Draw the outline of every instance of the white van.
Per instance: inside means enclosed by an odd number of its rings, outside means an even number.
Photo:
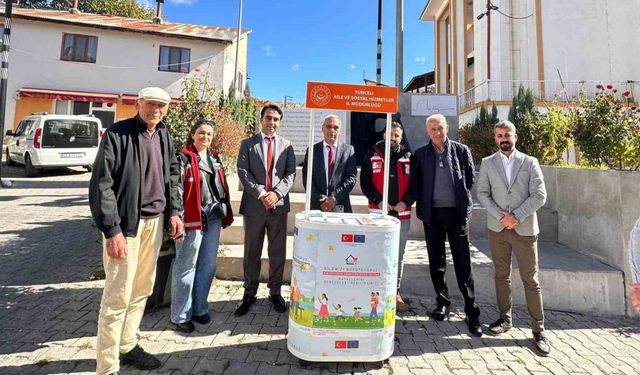
[[[7,130],[6,135],[10,137],[6,149],[7,165],[24,164],[27,177],[37,176],[40,169],[79,166],[83,166],[90,172],[97,153],[102,131],[101,122],[98,118],[88,115],[61,115],[42,113],[37,113],[23,118],[15,131]]]

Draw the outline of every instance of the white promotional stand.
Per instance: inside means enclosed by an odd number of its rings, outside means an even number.
[[[310,189],[307,189],[305,211],[296,214],[287,346],[289,351],[303,362],[309,361],[322,362],[344,361],[349,362],[376,362],[388,359],[394,351],[398,258],[400,221],[388,215],[334,213],[310,211]],[[392,102],[387,115],[386,139],[390,139],[391,113],[397,112],[397,88],[361,87],[335,84],[309,83],[307,89],[307,107],[331,109],[363,110],[370,112],[380,112],[372,109],[356,107],[368,100],[371,107],[380,107],[380,101]],[[384,175],[389,176],[389,165],[390,143],[386,141]],[[386,208],[388,200],[388,179],[384,179],[382,206]],[[309,150],[314,146],[313,117],[310,113]],[[312,172],[314,162],[311,151],[306,168]],[[312,173],[307,173],[306,187],[312,186]],[[354,90],[355,95],[345,94],[348,90]],[[332,99],[336,99],[336,105],[332,106]]]
[[[399,233],[400,223],[398,219],[384,215],[325,213],[318,211],[309,211],[296,214],[288,337],[287,342],[288,350],[299,359],[306,361],[341,361],[368,362],[383,361],[390,357],[394,350]]]

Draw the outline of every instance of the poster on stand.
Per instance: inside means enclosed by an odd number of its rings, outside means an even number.
[[[351,214],[330,214],[317,212],[311,215],[303,213],[296,216],[291,293],[290,300],[288,345],[291,352],[302,359],[317,361],[335,357],[345,360],[377,361],[388,358],[393,353],[393,338],[395,319],[395,298],[397,286],[397,276],[399,221],[387,216]]]

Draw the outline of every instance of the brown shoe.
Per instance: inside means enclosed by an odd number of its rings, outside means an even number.
[[[396,311],[400,313],[404,313],[408,311],[409,307],[409,304],[404,301],[399,291],[398,291],[396,295]]]

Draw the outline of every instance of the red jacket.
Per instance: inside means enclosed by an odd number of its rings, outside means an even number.
[[[184,227],[185,231],[194,230],[201,230],[203,226],[202,223],[202,201],[200,177],[200,172],[198,166],[198,162],[197,151],[193,145],[188,145],[179,152],[184,156],[178,158],[181,169],[183,195]],[[224,171],[222,167],[217,171],[223,186],[225,199],[223,201],[227,206],[227,213],[226,217],[222,219],[222,227],[228,227],[233,221],[233,213],[231,207],[229,196],[229,191]],[[213,151],[212,156],[222,165],[218,154]]]
[[[398,155],[399,157],[395,162],[398,193],[397,202],[403,201],[409,189],[410,181],[410,159],[405,155]],[[371,164],[371,183],[375,189],[379,194],[383,194],[383,187],[384,181],[383,177],[384,167],[384,153],[376,146],[372,147],[374,151],[369,160]],[[411,216],[411,204],[407,204],[407,208],[403,211],[398,213],[400,220],[410,220]],[[370,201],[369,206],[369,212],[376,213],[382,213],[382,211],[376,203]],[[390,179],[392,184],[394,179]]]

